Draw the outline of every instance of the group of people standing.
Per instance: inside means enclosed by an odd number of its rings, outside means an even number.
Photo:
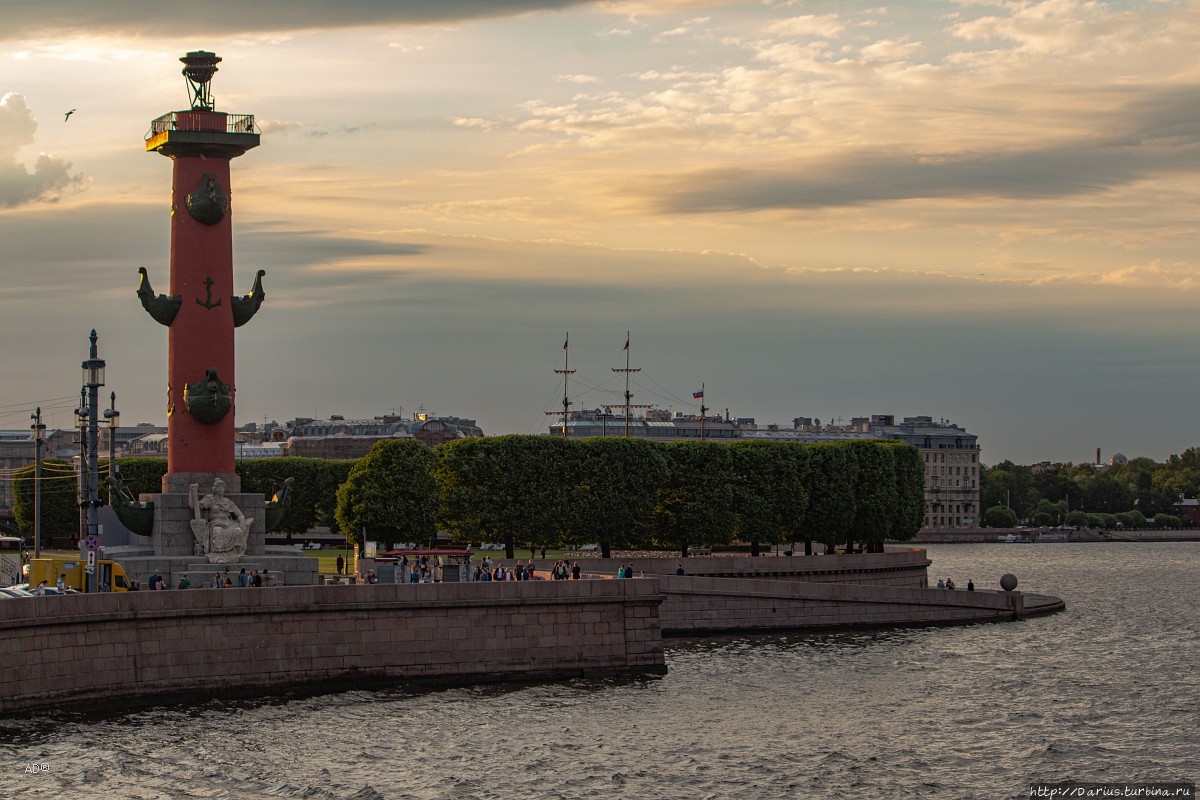
[[[508,568],[501,563],[493,564],[490,558],[485,558],[481,565],[476,567],[472,576],[472,582],[517,581],[538,579],[532,560],[527,565],[518,560],[513,568]]]
[[[573,565],[569,565],[567,560],[563,559],[555,562],[551,571],[553,580],[581,579],[581,569],[577,561]]]
[[[944,579],[938,579],[937,588],[944,589],[955,590],[957,587],[951,578]],[[973,580],[969,580],[967,586],[967,591],[975,591]]]
[[[443,578],[443,565],[442,556],[437,556],[431,563],[427,555],[416,556],[411,562],[406,554],[401,557],[398,567],[399,571],[397,582],[401,582],[405,578],[411,583],[440,583]]]
[[[243,567],[236,577],[236,582],[228,573],[214,572],[211,580],[205,585],[209,588],[245,588],[269,586],[274,585],[268,569],[263,570],[261,575],[257,569],[247,570]],[[148,590],[166,590],[171,588],[166,579],[155,570],[148,579]],[[183,573],[175,588],[182,590],[191,588],[193,584],[188,574]]]

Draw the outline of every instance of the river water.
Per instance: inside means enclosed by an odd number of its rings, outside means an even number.
[[[1005,571],[1018,576],[1022,590],[1058,595],[1068,603],[1064,613],[1017,622],[959,627],[668,640],[666,676],[414,692],[402,690],[163,707],[91,716],[56,712],[0,721],[0,798],[305,798],[367,800],[502,798],[886,798],[1027,798],[1031,782],[1196,782],[1200,777],[1200,543],[931,544],[931,582],[948,575],[961,587],[995,588]]]

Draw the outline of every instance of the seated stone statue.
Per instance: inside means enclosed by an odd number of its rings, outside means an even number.
[[[196,516],[190,522],[195,537],[198,554],[207,556],[209,563],[236,563],[245,552],[247,541],[253,518],[246,518],[235,503],[225,496],[225,483],[219,478],[213,483],[213,492],[200,498],[198,494],[198,484],[190,484],[189,503]]]

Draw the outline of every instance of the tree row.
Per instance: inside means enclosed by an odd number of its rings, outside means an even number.
[[[357,462],[288,458],[247,461],[237,465],[243,492],[270,494],[288,478],[294,478],[291,502],[278,532],[300,535],[319,525],[341,531],[351,541],[434,543],[437,530],[449,531],[456,543],[502,542],[510,559],[518,547],[570,547],[596,543],[606,558],[615,549],[669,549],[686,556],[690,547],[748,542],[754,555],[763,547],[803,542],[808,553],[813,544],[881,552],[884,540],[911,540],[923,523],[923,466],[916,448],[894,441],[872,440],[819,444],[767,442],[716,443],[699,441],[664,444],[629,438],[563,439],[556,436],[511,436],[459,439],[431,450],[412,439],[383,440]],[[44,465],[42,529],[73,534],[77,527],[77,495],[65,485],[51,490]],[[134,493],[159,493],[167,462],[161,459],[121,459],[118,468]],[[23,531],[33,531],[32,468],[16,477],[14,512]]]

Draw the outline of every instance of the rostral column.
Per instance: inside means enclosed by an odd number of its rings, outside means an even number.
[[[181,58],[192,101],[190,110],[172,112],[152,121],[145,148],[171,158],[173,163],[169,294],[155,294],[143,267],[138,294],[144,307],[156,321],[169,327],[167,406],[168,426],[168,474],[164,482],[164,492],[186,492],[189,484],[197,481],[207,486],[218,476],[235,492],[241,490],[234,463],[235,420],[234,409],[235,368],[234,329],[250,320],[263,300],[260,270],[248,295],[235,294],[233,280],[230,161],[260,143],[253,116],[216,112],[209,84],[221,59],[211,52],[195,51]]]

